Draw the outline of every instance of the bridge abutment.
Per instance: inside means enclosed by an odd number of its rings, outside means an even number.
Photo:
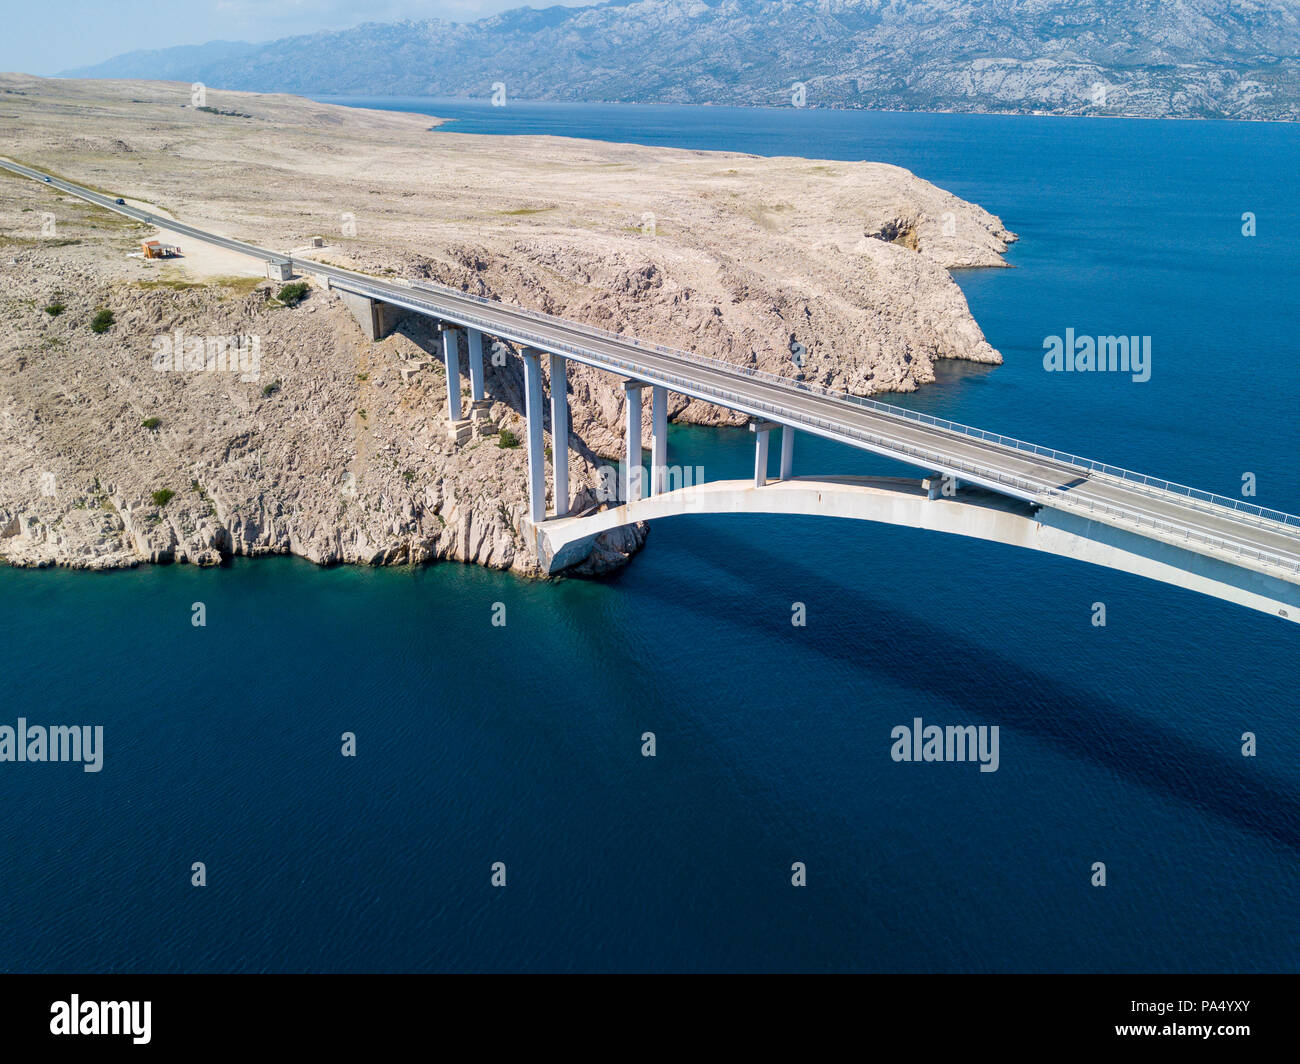
[[[338,294],[361,328],[367,339],[373,342],[383,339],[391,333],[401,312],[398,307],[340,288],[333,288]]]

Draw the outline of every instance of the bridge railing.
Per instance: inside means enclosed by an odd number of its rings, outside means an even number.
[[[580,324],[542,312],[508,306],[497,301],[430,282],[412,280],[413,287],[470,300],[498,310],[503,309],[546,325],[573,330],[575,326],[613,341],[729,373],[738,373],[785,389],[821,395],[884,415],[995,445],[1022,455],[1044,458],[1086,472],[1112,477],[1153,494],[1174,494],[1204,512],[1213,512],[1213,508],[1227,509],[1258,524],[1273,523],[1300,531],[1300,516],[1235,499],[1052,448],[870,398],[854,395],[813,382],[803,381],[713,357],[667,347],[586,324]],[[579,348],[584,354],[609,360],[608,353]],[[536,342],[548,346],[556,344],[553,338],[539,337]],[[635,376],[639,368],[624,364],[630,375]],[[789,411],[773,410],[788,421]]]

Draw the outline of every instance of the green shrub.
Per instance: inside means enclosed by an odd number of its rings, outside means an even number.
[[[56,299],[52,302],[44,307],[44,311],[52,317],[57,317],[66,309],[64,304]]]
[[[229,110],[215,108],[210,106],[198,106],[195,110],[215,115],[222,116],[245,118],[253,118],[251,114]]]
[[[151,498],[154,504],[160,508],[166,505],[175,494],[172,490],[164,488],[152,493]]]
[[[521,441],[519,437],[509,429],[502,428],[499,432],[498,439],[498,444],[499,448],[506,449],[518,447]]]
[[[281,386],[281,381],[277,379],[263,386],[262,393],[264,397],[268,397],[279,391]]]
[[[304,298],[308,291],[309,285],[304,281],[286,283],[280,290],[276,298],[287,306],[295,306]]]
[[[143,420],[141,424],[145,428],[151,431],[156,429],[162,423],[158,417],[150,417]]]
[[[107,331],[114,323],[114,316],[112,311],[107,309],[101,309],[95,315],[90,324],[91,330],[97,334],[101,334]]]

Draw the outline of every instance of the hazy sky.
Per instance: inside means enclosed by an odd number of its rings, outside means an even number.
[[[5,32],[0,37],[0,71],[18,71],[44,75],[105,60],[120,53],[219,40],[263,41],[300,33],[340,29],[370,21],[428,18],[468,21],[514,7],[577,6],[598,0],[437,0],[178,0],[71,0],[42,4],[13,0],[5,3]]]

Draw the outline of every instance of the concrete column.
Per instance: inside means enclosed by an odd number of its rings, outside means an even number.
[[[467,329],[470,366],[471,394],[472,400],[476,402],[485,399],[484,371],[482,345],[482,334],[480,330],[474,329]]]
[[[791,425],[782,426],[782,442],[780,460],[780,480],[785,481],[792,479],[793,471],[793,461],[794,429]]]
[[[569,415],[567,395],[567,358],[551,353],[550,360],[550,388],[552,436],[552,456],[554,475],[554,499],[556,516],[565,516],[569,511],[569,452],[568,441]]]
[[[540,363],[540,352],[530,347],[522,350],[524,366],[526,434],[528,473],[529,515],[533,524],[541,524],[546,517],[545,498],[545,462],[543,429],[544,405]]]
[[[769,422],[751,422],[749,427],[756,435],[755,470],[755,487],[765,487],[767,476],[769,433],[773,425]]]
[[[443,324],[440,328],[442,338],[447,381],[449,412],[449,419],[454,422],[462,420],[462,411],[459,366],[458,340],[459,330]]]
[[[667,491],[667,394],[664,386],[652,386],[652,428],[651,495],[657,495]]]
[[[921,485],[927,492],[927,499],[931,501],[945,497],[953,497],[960,486],[960,482],[948,474],[934,472],[930,474],[921,481]]]
[[[624,487],[624,501],[628,503],[638,501],[641,497],[642,480],[641,449],[642,382],[633,380],[624,381],[623,387],[627,395],[627,412]]]

